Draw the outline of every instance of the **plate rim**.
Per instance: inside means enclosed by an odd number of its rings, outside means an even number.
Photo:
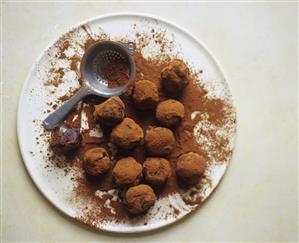
[[[235,131],[231,139],[233,144],[232,155],[225,168],[222,176],[218,182],[204,201],[209,198],[222,180],[232,160],[236,144],[237,124],[237,110],[231,87],[226,74],[221,64],[212,51],[208,48],[204,42],[184,27],[182,27],[174,22],[158,16],[151,14],[140,12],[134,12],[120,11],[96,16],[86,19],[64,30],[44,48],[35,60],[27,74],[24,82],[23,82],[19,97],[17,109],[17,135],[18,145],[26,170],[34,184],[42,195],[56,208],[64,215],[73,220],[76,219],[69,214],[58,204],[50,198],[36,181],[30,170],[28,161],[26,163],[26,155],[22,146],[21,131],[21,119],[20,115],[22,106],[21,102],[24,98],[25,90],[29,83],[30,77],[38,63],[46,53],[50,47],[52,47],[59,39],[72,30],[88,23],[112,17],[130,17],[147,18],[164,23],[180,31],[188,36],[200,45],[212,59],[223,77],[230,93],[231,103],[234,109],[236,122]],[[122,231],[103,228],[97,228],[97,231],[101,230],[101,231],[120,234],[122,233],[129,234],[136,233],[153,231],[176,223],[186,216],[196,210],[190,210],[192,211],[172,221],[170,221],[165,224],[146,228],[142,227],[134,228],[133,226],[131,231]],[[87,225],[77,220],[75,221],[85,225]]]

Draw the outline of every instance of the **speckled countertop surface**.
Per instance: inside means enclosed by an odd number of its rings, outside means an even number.
[[[2,121],[2,178],[2,242],[19,241],[48,241],[63,242],[67,241],[136,242],[247,241],[297,241],[297,197],[297,124],[296,118],[297,106],[297,55],[297,3],[173,3],[170,8],[169,3],[130,3],[126,2],[110,3],[36,3],[3,1],[2,8],[3,21],[2,26],[3,41],[2,48],[2,72],[3,90],[1,94],[3,102]],[[190,216],[176,224],[153,232],[130,235],[111,234],[93,231],[68,219],[55,209],[39,192],[32,182],[25,169],[18,147],[16,133],[16,120],[18,99],[22,85],[32,65],[40,54],[57,36],[82,20],[99,15],[120,11],[133,11],[154,14],[174,22],[190,31],[198,37],[211,49],[223,66],[229,79],[238,112],[238,120],[237,143],[230,167],[221,184],[208,201],[198,210]]]

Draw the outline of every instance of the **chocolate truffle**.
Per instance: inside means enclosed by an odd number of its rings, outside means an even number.
[[[144,135],[142,128],[130,118],[125,118],[122,122],[115,127],[113,129],[111,133],[111,142],[118,146],[119,147],[125,149],[131,149],[135,147],[143,141]]]
[[[50,147],[54,152],[55,153],[59,155],[62,154],[66,154],[80,147],[82,139],[79,128],[73,128],[65,124],[62,124],[54,129],[51,133],[50,142],[49,140]]]
[[[181,121],[184,117],[184,113],[185,113],[183,104],[178,101],[172,99],[168,99],[158,104],[156,111],[156,118],[160,124],[167,127],[171,127],[179,125]]]
[[[170,129],[161,127],[153,127],[149,129],[148,128],[145,138],[145,145],[148,153],[153,156],[166,156],[170,154],[173,150],[175,145],[175,138],[173,133]]]
[[[140,184],[140,185],[129,188],[125,195],[124,201],[127,209],[131,214],[139,214],[143,213],[149,209],[155,202],[157,198],[153,190],[150,186],[144,184]]]
[[[142,166],[132,157],[128,157],[121,159],[117,162],[112,171],[113,179],[117,187],[121,188],[136,185],[139,183],[142,177]]]
[[[168,178],[171,174],[171,167],[169,161],[163,158],[155,157],[147,157],[143,164],[143,171],[145,179],[148,183],[154,186],[155,185],[160,185],[166,182]]]
[[[100,104],[95,106],[94,116],[96,121],[97,121],[107,126],[113,126],[117,124],[123,120],[125,113],[125,106],[121,99],[117,96],[113,96],[104,102]]]
[[[146,110],[153,109],[156,107],[159,100],[158,90],[156,85],[152,82],[148,80],[140,80],[135,83],[135,85],[133,93],[133,99],[135,104],[138,109],[142,110]]]
[[[101,175],[105,173],[111,168],[112,164],[112,163],[107,152],[104,148],[98,147],[87,150],[86,152],[85,152],[83,160],[83,168],[87,174],[94,176],[96,176]]]
[[[184,185],[188,186],[192,186],[198,183],[199,179],[203,176],[206,166],[206,162],[204,157],[198,154],[193,152],[189,152],[184,154],[179,157],[176,166],[176,174],[178,178]]]
[[[174,59],[162,70],[161,75],[161,82],[164,90],[170,94],[177,94],[183,90],[189,83],[189,70],[185,63],[183,61],[176,59]]]

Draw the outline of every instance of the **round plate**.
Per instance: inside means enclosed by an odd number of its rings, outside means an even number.
[[[69,200],[73,192],[74,184],[70,174],[65,175],[63,169],[56,167],[49,169],[47,159],[48,145],[43,136],[44,132],[40,123],[49,115],[45,112],[49,107],[49,103],[55,100],[71,88],[75,88],[79,86],[77,74],[71,70],[64,75],[64,82],[55,88],[55,93],[51,92],[52,86],[45,86],[45,82],[49,79],[48,74],[48,69],[58,66],[63,68],[71,64],[53,61],[57,55],[57,43],[67,36],[77,39],[78,48],[82,40],[86,38],[86,34],[98,36],[106,32],[112,39],[126,38],[134,41],[136,31],[147,33],[154,29],[163,33],[164,37],[172,40],[175,44],[172,51],[179,53],[179,57],[195,68],[204,70],[200,82],[208,91],[208,97],[224,99],[231,108],[229,118],[224,126],[217,128],[217,134],[227,141],[226,150],[229,154],[223,161],[214,160],[210,157],[209,166],[206,172],[206,176],[209,180],[200,190],[188,192],[199,195],[203,201],[211,194],[225,173],[233,150],[236,127],[236,115],[229,87],[222,69],[215,58],[200,41],[191,34],[172,23],[152,16],[128,13],[121,13],[97,17],[79,25],[60,37],[58,41],[48,47],[31,70],[24,84],[19,101],[17,128],[20,149],[29,174],[41,192],[51,203],[68,216],[80,220],[85,205]],[[89,225],[104,230],[114,232],[138,232],[152,230],[175,222],[195,209],[198,205],[186,205],[180,194],[174,194],[165,198],[159,199],[147,215],[129,222],[118,223],[113,221],[83,221]],[[206,139],[200,131],[209,129],[202,121],[194,127],[194,134],[199,142]],[[156,55],[154,46],[149,46],[142,51],[145,56],[152,56]],[[169,208],[179,208],[180,212],[173,215],[168,215]],[[66,50],[66,55],[72,55],[72,50]],[[156,210],[162,206],[163,210]],[[78,50],[79,55],[84,54]]]

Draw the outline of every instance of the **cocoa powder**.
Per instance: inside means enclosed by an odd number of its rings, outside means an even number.
[[[82,84],[82,81],[80,77],[80,72],[79,68],[81,59],[80,51],[76,50],[78,46],[84,51],[88,49],[91,45],[98,41],[107,40],[109,39],[106,33],[103,33],[97,36],[94,36],[88,26],[82,25],[81,29],[86,37],[83,43],[77,43],[73,40],[77,33],[77,30],[75,29],[72,30],[60,37],[59,41],[54,44],[54,46],[57,50],[57,54],[54,56],[59,60],[67,61],[70,67],[64,68],[61,67],[57,68],[59,62],[53,62],[51,59],[50,64],[53,67],[49,69],[48,73],[49,79],[43,84],[48,85],[52,85],[57,88],[60,84],[65,82],[64,77],[65,73],[69,71],[74,71],[79,78],[79,83]],[[70,56],[65,53],[71,48],[76,53]]]
[[[172,129],[176,139],[175,150],[166,158],[171,162],[172,170],[171,176],[163,187],[155,188],[155,193],[160,197],[164,197],[170,194],[182,191],[179,185],[176,178],[174,169],[177,158],[182,154],[188,152],[193,152],[198,153],[209,159],[217,159],[220,163],[230,156],[231,152],[226,149],[228,141],[220,138],[216,136],[217,128],[222,126],[226,123],[226,119],[232,111],[229,106],[224,100],[209,98],[208,92],[202,84],[198,83],[199,75],[203,72],[201,70],[191,73],[189,84],[181,94],[175,98],[183,104],[185,108],[185,115],[179,127]],[[111,128],[102,127],[103,137],[99,138],[89,134],[91,130],[96,128],[96,124],[93,116],[94,106],[92,105],[101,103],[104,99],[94,96],[85,98],[79,109],[75,109],[66,117],[65,122],[69,125],[75,127],[80,127],[82,112],[86,113],[88,128],[83,131],[82,147],[66,158],[68,166],[77,167],[80,171],[83,155],[88,149],[100,146],[107,150],[114,163],[119,159],[130,155],[142,164],[147,156],[144,145],[140,145],[132,150],[114,150],[109,143],[109,139]],[[101,207],[101,210],[96,210],[100,205],[104,205],[109,197],[100,198],[95,194],[99,190],[107,192],[116,189],[112,179],[112,168],[104,177],[76,176],[72,179],[76,181],[76,186],[74,190],[75,200],[82,199],[91,203],[95,207],[86,209],[82,217],[77,219],[91,225],[95,221],[112,218],[120,222],[125,220],[129,217],[121,202],[123,191],[119,190],[119,196],[120,200],[116,201],[110,200],[111,207],[116,211],[113,213],[105,207]],[[141,52],[142,47],[146,46],[148,39],[140,34],[139,42],[144,44],[139,45],[134,56],[136,67],[136,80],[149,80],[157,85],[159,93],[159,100],[162,101],[169,98],[163,91],[160,81],[161,70],[167,65],[170,58],[165,52],[168,44],[163,44],[161,48],[164,50],[158,58],[144,58]],[[131,97],[132,87],[130,87],[125,94],[120,97],[124,103],[126,116],[132,119],[141,126],[144,131],[149,127],[158,125],[156,120],[154,111],[143,111],[136,109]],[[216,128],[208,131],[200,131],[202,135],[216,142],[207,151],[193,135],[196,124],[204,119],[200,114],[208,114],[207,122]],[[68,59],[63,53],[71,45],[66,40],[61,47],[59,58],[65,58],[71,61],[70,69],[79,74],[79,67],[80,58],[76,56]],[[89,37],[82,46],[85,50],[96,41],[109,39],[104,35],[100,38],[94,39],[87,28],[83,28]],[[195,201],[184,199],[186,203],[192,205],[201,203],[201,199],[197,198]],[[60,101],[65,101],[75,92],[71,92],[60,98]],[[163,35],[159,37],[155,36],[156,43],[163,43]],[[199,115],[192,118],[192,113],[197,110]],[[127,73],[122,73],[125,75],[121,78],[127,79]],[[174,214],[179,214],[178,210],[174,208]],[[114,81],[120,79],[121,75],[115,78]],[[145,183],[142,179],[141,183]]]
[[[113,62],[103,67],[99,67],[100,69],[101,76],[108,81],[108,87],[110,88],[114,88],[125,85],[125,84],[129,82],[129,68],[127,63],[121,60],[116,60],[118,61],[113,61]]]

